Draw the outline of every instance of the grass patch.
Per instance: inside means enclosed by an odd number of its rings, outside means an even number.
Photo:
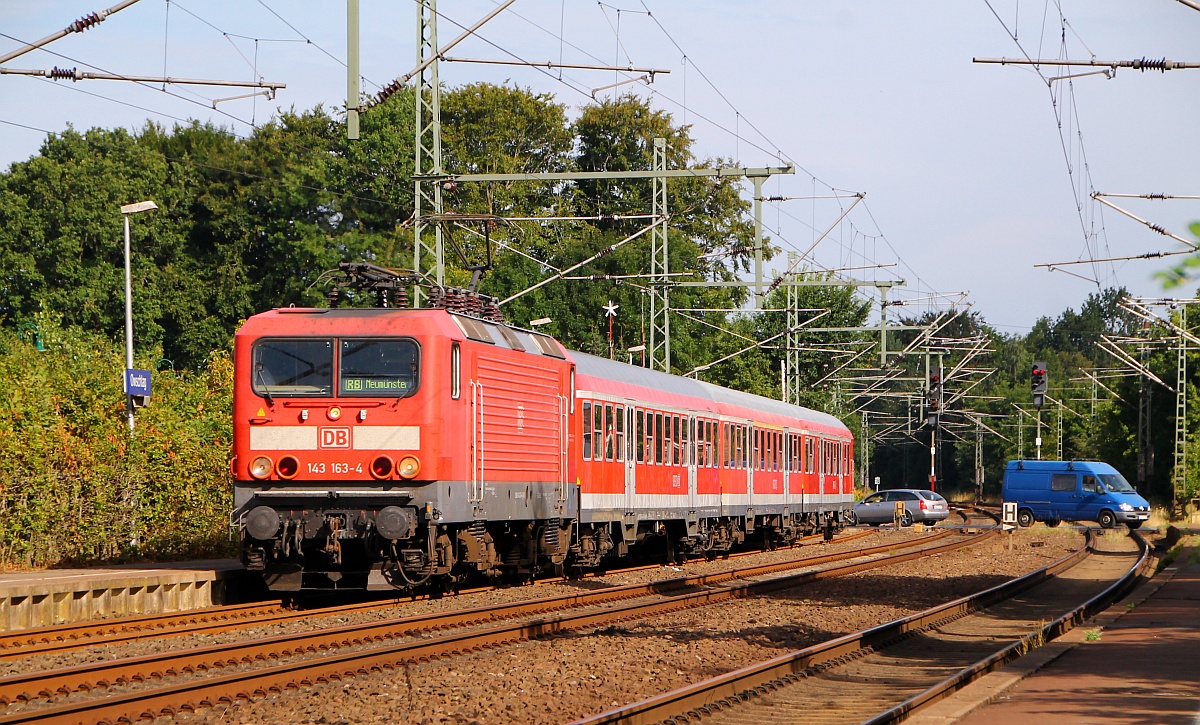
[[[1090,629],[1085,633],[1085,642],[1097,642],[1101,640],[1102,633],[1100,627]]]
[[[1045,629],[1046,623],[1043,619],[1036,624],[1036,629],[1033,633],[1023,640],[1017,650],[1019,656],[1024,656],[1032,651],[1045,645],[1046,641]]]

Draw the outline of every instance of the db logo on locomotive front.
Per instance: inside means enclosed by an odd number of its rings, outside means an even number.
[[[323,427],[319,429],[319,449],[349,449],[351,446],[351,432],[349,427]]]

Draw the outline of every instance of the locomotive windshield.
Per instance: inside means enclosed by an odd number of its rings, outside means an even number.
[[[253,388],[258,395],[281,396],[326,396],[332,393],[333,348],[330,340],[269,340],[261,340],[254,348],[253,377]]]
[[[419,379],[419,349],[415,341],[404,339],[374,340],[348,340],[341,340],[339,394],[349,396],[405,397],[415,393]]]

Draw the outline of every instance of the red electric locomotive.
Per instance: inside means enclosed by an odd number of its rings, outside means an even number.
[[[771,543],[787,543],[803,533],[840,525],[853,500],[852,435],[831,415],[683,378],[566,350],[548,336],[449,309],[286,308],[252,316],[237,333],[235,345],[234,455],[235,505],[232,520],[240,534],[243,563],[262,573],[272,590],[411,588],[432,581],[448,586],[472,573],[525,575],[566,565],[592,567],[661,535],[681,554],[727,550],[753,532]]]

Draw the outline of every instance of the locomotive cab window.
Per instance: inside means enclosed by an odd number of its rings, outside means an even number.
[[[415,341],[406,339],[373,340],[345,339],[340,342],[340,361],[339,394],[349,396],[378,396],[402,398],[412,395],[416,392],[419,382],[419,349]]]
[[[330,396],[333,391],[333,345],[331,340],[314,339],[294,340],[281,340],[265,339],[257,342],[253,350],[252,383],[254,392],[263,396]]]

